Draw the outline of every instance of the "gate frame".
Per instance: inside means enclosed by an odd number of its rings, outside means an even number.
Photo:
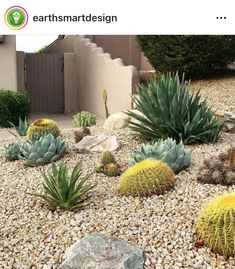
[[[25,88],[32,97],[32,109],[33,113],[40,113],[59,114],[64,113],[64,53],[55,53],[51,54],[47,53],[26,53],[24,59],[25,73],[24,71],[25,79]]]
[[[64,55],[64,114],[73,113],[74,113],[78,111],[78,87],[77,78],[78,74],[77,61],[77,54],[75,53],[63,53]],[[17,51],[17,80],[18,90],[22,90],[26,89],[25,80],[25,57],[26,53],[22,51]]]

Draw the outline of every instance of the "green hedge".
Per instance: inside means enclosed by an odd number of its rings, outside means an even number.
[[[19,117],[21,117],[21,119],[28,118],[29,115],[31,110],[31,102],[32,104],[31,98],[27,92],[25,91],[18,91],[18,92],[7,90],[1,89],[0,92],[0,127],[10,127],[12,126],[8,123],[11,122],[15,125],[18,126],[19,121]]]
[[[201,35],[140,35],[136,37],[141,49],[151,64],[157,71],[164,72],[174,72],[178,71],[179,74],[185,73],[187,78],[202,78],[220,73],[227,69],[227,64],[234,60],[235,60],[235,36]]]

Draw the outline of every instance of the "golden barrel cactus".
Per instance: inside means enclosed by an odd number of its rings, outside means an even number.
[[[129,196],[149,196],[155,194],[162,194],[167,191],[174,187],[175,183],[175,175],[172,169],[165,163],[159,160],[147,159],[136,164],[129,168],[121,177],[119,184],[119,192],[124,195]]]
[[[50,133],[56,138],[56,137],[60,135],[60,130],[58,125],[55,121],[48,119],[39,119],[34,121],[30,124],[30,125],[27,131],[27,136],[29,140],[38,139],[42,136],[46,135]]]
[[[200,240],[202,240],[205,246],[209,247],[214,253],[223,254],[227,259],[227,257],[235,254],[235,193],[230,193],[228,194],[224,194],[214,199],[210,202],[201,210],[196,226],[196,230]]]

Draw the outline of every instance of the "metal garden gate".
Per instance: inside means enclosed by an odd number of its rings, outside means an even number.
[[[64,113],[64,55],[56,53],[27,53],[25,57],[25,79],[26,89],[32,97],[32,112],[35,113],[56,113],[54,114]]]

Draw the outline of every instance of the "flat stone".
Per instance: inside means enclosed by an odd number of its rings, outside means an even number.
[[[132,118],[130,117],[124,113],[122,112],[118,112],[120,113],[115,113],[109,116],[105,121],[103,128],[109,130],[113,130],[122,129],[127,127],[129,123],[127,122]]]
[[[114,136],[100,135],[94,135],[92,136],[86,136],[80,141],[75,145],[75,151],[79,153],[90,152],[95,152],[112,151],[116,150],[119,146],[117,140],[118,139]]]
[[[95,233],[82,239],[74,244],[66,251],[65,255],[65,259],[59,269],[144,269],[145,253],[139,248],[121,239],[96,233]]]

